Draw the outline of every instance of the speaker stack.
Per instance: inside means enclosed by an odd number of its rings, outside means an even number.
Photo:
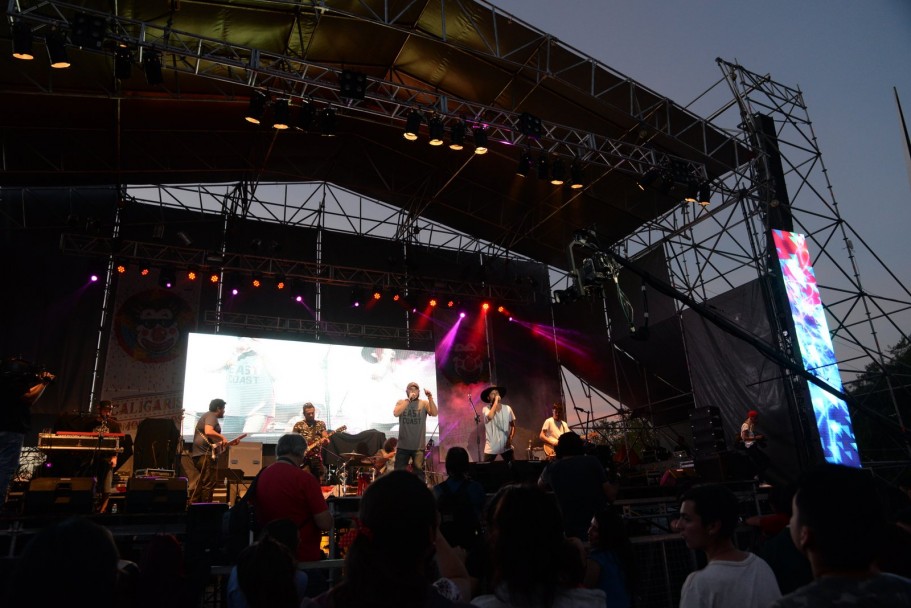
[[[690,421],[693,439],[694,451],[694,464],[696,472],[700,478],[709,481],[723,481],[725,477],[721,463],[721,455],[727,451],[727,447],[724,435],[723,423],[719,407],[709,406],[694,409],[690,413]]]

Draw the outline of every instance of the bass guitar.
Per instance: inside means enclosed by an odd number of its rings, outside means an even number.
[[[218,456],[232,446],[236,446],[243,439],[247,436],[246,432],[231,440],[214,443],[210,442],[209,455],[213,460],[216,460]]]
[[[322,443],[324,438],[320,438],[309,444],[305,452],[305,460],[312,456],[311,452],[315,451]],[[346,431],[347,427],[343,425],[333,431],[328,432],[326,438],[330,437],[335,434]]]

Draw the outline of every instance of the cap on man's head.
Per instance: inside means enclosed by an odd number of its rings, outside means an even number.
[[[412,387],[419,389],[419,384],[416,382],[409,382],[407,386],[406,385],[406,390],[410,389]]]
[[[481,399],[483,402],[490,403],[490,393],[495,390],[497,391],[501,398],[505,398],[507,390],[505,386],[491,386],[483,390],[481,394]]]
[[[755,410],[749,410],[747,415],[749,419],[750,418],[754,418],[758,417],[758,412]]]

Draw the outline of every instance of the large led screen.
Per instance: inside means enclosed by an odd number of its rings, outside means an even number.
[[[805,369],[838,391],[842,391],[842,384],[813,269],[804,236],[800,234],[773,229],[773,236],[794,323],[797,340]],[[810,382],[809,389],[812,405],[825,459],[829,462],[859,467],[861,463],[847,405],[843,400]]]
[[[183,399],[184,410],[182,433],[185,438],[192,438],[196,421],[214,397],[227,401],[225,417],[221,422],[222,431],[229,439],[241,433],[248,433],[248,440],[273,443],[302,419],[302,406],[307,401],[315,404],[317,419],[325,421],[329,430],[345,426],[351,434],[370,429],[380,430],[388,436],[398,436],[397,420],[392,413],[396,401],[405,397],[405,388],[410,381],[415,381],[425,388],[436,394],[435,356],[433,352],[330,344],[191,333],[189,339]],[[433,431],[432,419],[428,419],[428,434]]]

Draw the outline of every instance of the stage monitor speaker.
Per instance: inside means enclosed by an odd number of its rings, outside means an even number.
[[[192,503],[187,511],[187,518],[185,552],[188,560],[197,559],[217,553],[223,548],[223,532],[224,520],[229,508],[228,503]]]
[[[43,477],[32,479],[25,495],[24,506],[24,513],[29,515],[40,514],[87,514],[93,512],[95,479],[91,477]]]
[[[182,512],[186,510],[188,495],[188,484],[186,478],[163,479],[151,478],[131,478],[128,482],[125,503],[125,512],[130,513],[155,513]]]
[[[490,463],[469,463],[469,476],[482,485],[486,493],[490,494],[495,493],[504,485],[512,483],[512,473],[507,463],[503,461],[498,460]]]
[[[260,442],[244,442],[229,448],[228,463],[228,469],[240,469],[245,476],[252,477],[256,476],[262,468],[263,450],[263,444]]]

